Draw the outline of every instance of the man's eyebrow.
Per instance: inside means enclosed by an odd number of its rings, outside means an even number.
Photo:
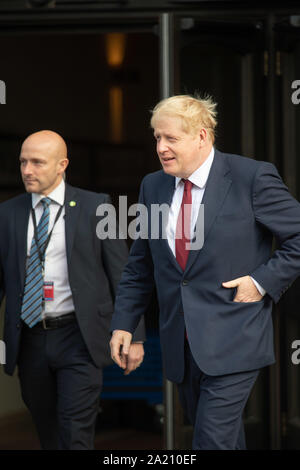
[[[25,159],[27,158],[24,157],[21,157],[20,155],[19,159],[20,161],[24,160],[35,161],[44,161],[43,157],[39,156],[34,157],[30,158]]]

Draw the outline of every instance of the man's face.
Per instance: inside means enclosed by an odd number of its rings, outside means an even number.
[[[40,141],[36,139],[28,139],[22,146],[20,157],[20,166],[22,178],[26,191],[30,193],[37,193],[45,195],[49,194],[60,182],[65,168],[62,162],[65,161],[58,158],[50,142],[44,141]]]
[[[156,145],[157,153],[165,173],[182,178],[187,178],[202,164],[205,159],[202,154],[200,145],[201,139],[200,130],[199,135],[194,136],[183,131],[180,118],[165,116],[159,116],[155,122],[154,135],[157,143]]]

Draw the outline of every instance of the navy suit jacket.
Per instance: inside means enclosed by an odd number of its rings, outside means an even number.
[[[84,340],[91,356],[96,365],[100,367],[110,363],[109,341],[110,337],[109,327],[113,310],[113,302],[122,271],[127,260],[128,252],[125,240],[98,240],[96,233],[96,226],[99,220],[96,216],[96,210],[99,204],[111,202],[109,196],[105,194],[99,194],[76,188],[66,184],[65,203],[65,228],[67,259],[69,280],[75,308],[76,317]],[[27,234],[29,215],[31,208],[31,194],[26,193],[0,204],[0,303],[6,295],[6,309],[4,333],[4,339],[6,346],[6,361],[5,370],[8,374],[12,374],[17,363],[22,324],[20,317],[21,308],[25,277],[25,270],[27,250]],[[143,319],[137,331],[136,340],[144,339]],[[70,201],[75,201],[77,205],[69,205]]]
[[[291,195],[272,164],[234,155],[222,153],[216,150],[203,198],[204,210],[204,243],[202,249],[190,251],[185,271],[180,268],[170,248],[166,239],[137,239],[134,243],[118,289],[111,329],[122,329],[133,333],[141,315],[144,314],[154,285],[158,292],[160,332],[164,368],[168,379],[178,383],[183,380],[184,368],[184,344],[185,328],[192,353],[200,369],[208,375],[220,375],[261,368],[274,362],[272,316],[272,301],[276,302],[300,273],[300,205]],[[151,204],[171,204],[176,178],[159,171],[145,176],[140,189],[140,202],[147,206],[149,213]],[[234,302],[235,290],[222,287],[222,282],[250,274],[268,292],[261,301],[246,303]],[[273,235],[277,238],[278,248],[271,257]]]

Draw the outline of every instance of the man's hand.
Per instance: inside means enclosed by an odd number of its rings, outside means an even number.
[[[128,375],[138,367],[140,366],[143,361],[144,353],[144,349],[143,344],[139,343],[132,343],[130,347],[128,356],[127,361],[127,367],[124,373],[124,375]]]
[[[263,296],[259,292],[256,287],[250,276],[245,276],[226,282],[222,282],[222,286],[226,288],[237,288],[236,293],[234,300],[236,302],[251,302],[260,301]]]
[[[111,353],[112,360],[117,363],[117,365],[123,369],[127,369],[128,356],[130,348],[132,338],[132,334],[126,331],[122,330],[114,330],[110,343]]]
[[[127,375],[138,367],[139,367],[143,360],[144,355],[144,351],[143,344],[139,343],[135,343],[131,344],[132,334],[126,331],[122,330],[114,330],[110,343],[111,352],[111,356],[114,362],[116,362],[121,368],[125,370],[124,374]]]

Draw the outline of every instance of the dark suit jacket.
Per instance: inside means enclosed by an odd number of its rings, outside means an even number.
[[[109,344],[110,335],[109,327],[113,310],[113,302],[116,290],[128,253],[124,240],[99,240],[96,235],[96,225],[99,220],[96,216],[96,210],[99,204],[110,202],[109,196],[104,194],[98,194],[66,185],[65,218],[66,245],[69,280],[74,302],[77,320],[86,345],[95,364],[99,367],[110,363]],[[27,232],[29,216],[31,205],[31,195],[26,193],[0,204],[0,303],[6,294],[6,309],[4,335],[4,339],[6,346],[6,361],[5,370],[8,374],[12,374],[17,363],[19,344],[22,326],[20,315],[25,276],[25,266],[27,246]],[[143,325],[141,325],[135,339],[143,339]],[[73,207],[69,205],[70,200],[77,203]]]
[[[277,302],[283,293],[300,273],[300,205],[289,193],[272,164],[261,162],[235,155],[224,154],[216,150],[204,195],[204,244],[201,250],[190,251],[186,269],[182,271],[171,251],[166,239],[151,240],[137,239],[132,247],[128,263],[123,273],[116,300],[112,324],[112,329],[134,330],[140,317],[145,311],[145,306],[155,283],[157,290],[160,312],[160,331],[164,366],[167,378],[175,382],[182,382],[184,370],[184,330],[186,326],[190,348],[200,369],[210,375],[220,375],[260,368],[274,362],[272,316],[272,300]],[[174,190],[174,177],[159,171],[145,177],[141,185],[140,200],[150,210],[151,203],[171,203]],[[250,303],[234,302],[235,290],[222,287],[222,283],[246,275],[252,275],[268,292],[261,301]],[[271,257],[273,234],[280,246]]]

